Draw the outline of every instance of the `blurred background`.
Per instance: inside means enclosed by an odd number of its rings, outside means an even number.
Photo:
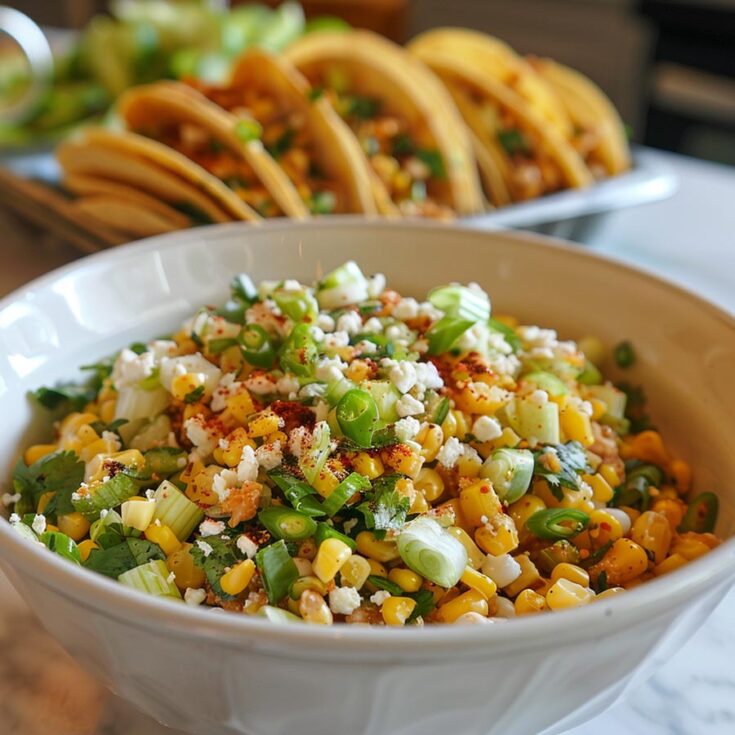
[[[370,28],[402,42],[420,31],[437,25],[463,25],[491,33],[509,42],[519,51],[551,56],[578,69],[597,81],[615,102],[637,143],[735,165],[735,0],[473,0],[305,0],[301,3],[308,18],[329,16],[343,19],[353,26]],[[142,81],[156,69],[156,29],[146,19],[137,0],[16,0],[7,4],[25,12],[51,32],[55,50],[73,44],[72,29],[89,37],[102,87],[90,85],[54,108],[55,119],[40,121],[47,127],[73,115],[80,105],[94,112],[105,108],[111,87],[125,83],[111,61],[116,55],[136,55],[133,76]],[[216,73],[218,60],[216,51],[210,49],[198,60],[190,53],[181,53],[173,62],[180,67],[199,63]],[[0,93],[12,93],[13,77],[7,55],[7,44],[0,43]],[[192,21],[188,27],[180,15],[178,32],[200,49],[208,45],[195,37],[204,32],[205,25]],[[80,60],[72,56],[57,73],[65,76],[71,90],[88,71],[73,66]],[[109,12],[129,23],[127,40],[110,32]],[[233,23],[224,45],[238,46],[237,23]],[[228,3],[222,0],[193,4],[220,9]],[[159,22],[165,22],[159,9],[156,13]],[[169,3],[191,7],[191,2]],[[242,2],[230,3],[241,11]]]

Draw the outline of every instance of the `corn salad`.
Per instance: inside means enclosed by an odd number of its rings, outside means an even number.
[[[489,296],[476,284],[442,286],[419,302],[387,288],[383,275],[367,277],[350,261],[311,287],[292,280],[253,283],[243,274],[233,280],[231,297],[221,308],[203,307],[169,338],[134,344],[89,369],[88,383],[38,389],[35,399],[60,415],[50,442],[27,447],[13,474],[11,525],[31,542],[144,593],[287,623],[405,625],[479,623],[588,605],[678,569],[716,546],[717,496],[693,490],[691,470],[648,425],[640,390],[616,388],[597,370],[607,354],[599,340],[561,341],[554,331],[492,315]],[[625,369],[636,360],[632,344],[620,343],[613,357]]]

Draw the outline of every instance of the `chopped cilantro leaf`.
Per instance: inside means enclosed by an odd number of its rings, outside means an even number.
[[[205,385],[200,385],[188,393],[184,397],[184,402],[187,404],[191,404],[196,403],[204,394]]]
[[[54,492],[55,494],[44,510],[44,515],[51,517],[62,514],[71,513],[74,509],[71,503],[71,496],[79,487],[84,477],[84,464],[73,451],[61,451],[43,457],[29,467],[20,459],[15,468],[13,475],[13,485],[15,492],[21,494],[20,509],[16,508],[16,512],[30,512],[36,509],[41,496],[47,492]]]
[[[165,560],[166,556],[159,546],[145,539],[129,538],[123,542],[110,547],[93,550],[83,565],[84,566],[97,572],[116,579],[125,572],[155,559]]]
[[[372,494],[368,494],[367,499],[356,508],[363,514],[367,528],[377,530],[400,529],[405,522],[410,503],[408,498],[400,495],[396,489],[396,483],[401,479],[401,475],[390,475],[379,478],[374,484]]]
[[[220,580],[224,573],[226,568],[235,566],[240,560],[237,554],[235,540],[227,536],[209,536],[198,540],[202,542],[203,548],[196,541],[190,550],[190,552],[195,564],[203,570],[208,581],[214,592],[221,598],[225,600],[233,600],[233,596],[226,593],[221,587]],[[208,546],[212,552],[204,553]]]
[[[566,444],[553,445],[534,452],[535,461],[534,474],[545,479],[555,497],[560,501],[563,497],[563,487],[575,490],[579,490],[579,474],[590,471],[584,449],[578,441],[571,441]],[[559,469],[551,469],[554,465],[553,457],[550,463],[546,456],[551,453],[552,449],[560,466]]]

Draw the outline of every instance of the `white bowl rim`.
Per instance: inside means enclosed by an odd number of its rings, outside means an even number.
[[[611,622],[611,616],[636,624],[645,623],[645,616],[656,618],[663,603],[679,603],[722,581],[735,566],[735,537],[727,540],[711,552],[671,574],[649,581],[629,593],[560,614],[525,616],[503,625],[436,625],[418,629],[352,625],[317,626],[304,624],[281,625],[243,614],[215,614],[208,608],[199,608],[141,594],[99,574],[74,565],[27,542],[0,517],[0,549],[9,568],[19,567],[43,586],[87,607],[92,607],[127,624],[149,628],[165,627],[215,639],[278,646],[291,643],[318,656],[329,656],[328,641],[338,645],[341,652],[368,651],[395,658],[399,653],[414,658],[444,655],[453,650],[486,652],[495,645],[525,647],[540,642],[548,643],[575,633],[588,635]],[[707,300],[648,271],[565,242],[532,233],[501,230],[486,232],[469,227],[445,224],[447,235],[486,237],[496,235],[518,241],[519,246],[543,250],[554,249],[563,257],[584,258],[667,289],[692,302],[694,307],[723,322],[735,334],[735,318]],[[252,231],[252,225],[229,223],[153,237],[97,253],[65,265],[28,283],[0,300],[0,310],[81,267],[132,258],[149,251],[175,247],[192,238],[200,239],[205,232],[208,244],[231,237],[232,231]],[[340,216],[314,222],[272,221],[258,227],[280,232],[308,229],[358,227],[363,229],[436,232],[436,223],[370,220],[355,216]]]

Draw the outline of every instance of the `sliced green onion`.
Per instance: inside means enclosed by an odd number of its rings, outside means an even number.
[[[689,503],[687,511],[678,529],[680,532],[711,533],[715,530],[719,508],[719,502],[718,498],[714,493],[708,492],[703,492],[698,495]]]
[[[259,550],[255,558],[269,601],[274,605],[281,601],[286,595],[292,582],[299,577],[299,573],[297,567],[290,555],[284,540],[280,540]]]
[[[438,321],[427,331],[426,336],[429,346],[428,352],[432,355],[439,355],[449,351],[463,333],[475,324],[475,320],[471,320],[445,316]]]
[[[288,474],[278,471],[274,471],[269,474],[270,477],[281,490],[288,501],[293,507],[296,510],[312,517],[319,517],[326,514],[320,502],[315,498],[316,492],[310,485]]]
[[[269,622],[280,624],[304,623],[303,619],[286,610],[269,605],[266,605],[259,608],[255,616],[266,618]]]
[[[398,596],[402,596],[405,594],[402,588],[397,584],[384,577],[376,575],[371,575],[365,580],[376,588],[388,591],[391,595]]]
[[[377,406],[379,420],[379,426],[385,426],[396,422],[399,418],[397,411],[397,403],[401,396],[397,388],[389,381],[372,380],[363,382],[361,387],[371,395]]]
[[[81,556],[77,544],[70,537],[63,533],[55,531],[47,531],[40,535],[40,541],[51,551],[68,560],[78,564],[81,564]]]
[[[208,340],[207,345],[207,352],[215,356],[221,354],[228,349],[238,344],[238,340],[234,338],[218,338],[216,339]]]
[[[121,515],[114,510],[110,510],[105,515],[92,523],[89,531],[90,539],[94,542],[102,549],[106,549],[119,544],[125,540],[124,528]]]
[[[534,384],[539,388],[547,392],[550,396],[555,397],[568,394],[569,390],[566,384],[557,376],[551,372],[543,371],[534,371],[523,376],[523,379]]]
[[[261,524],[277,539],[283,539],[287,541],[299,541],[313,536],[316,530],[317,525],[313,518],[306,514],[286,507],[273,505],[259,512],[258,517]]]
[[[258,367],[269,368],[272,366],[276,356],[276,351],[272,344],[268,333],[260,325],[254,324],[246,324],[238,335],[238,341],[241,347],[241,351],[244,358],[250,364]]]
[[[534,470],[534,457],[531,451],[524,449],[501,448],[494,451],[490,457],[485,461],[480,471],[480,476],[490,480],[499,498],[509,504],[518,500],[526,493],[530,486]]]
[[[397,545],[400,556],[408,567],[425,578],[445,588],[449,588],[457,584],[468,563],[467,551],[461,543],[432,519],[427,517],[419,517],[406,525],[398,536]]]
[[[348,545],[354,552],[357,547],[356,541],[345,534],[338,531],[327,523],[323,522],[319,522],[314,537],[317,548],[325,540],[329,538],[337,539]]]
[[[300,377],[307,377],[312,374],[314,365],[318,357],[318,350],[308,324],[302,323],[295,326],[283,344],[279,353],[279,360],[281,368],[286,372],[291,372]]]
[[[238,274],[231,282],[230,286],[232,297],[242,302],[249,304],[257,300],[258,296],[257,290],[251,278],[246,274]]]
[[[325,276],[319,284],[317,290],[317,298],[319,305],[322,309],[337,309],[352,304],[368,300],[368,283],[357,264],[353,261],[349,261]]]
[[[598,385],[602,383],[603,378],[601,373],[597,367],[588,359],[586,359],[584,367],[581,373],[577,376],[577,380],[580,384],[587,385]]]
[[[305,288],[301,290],[294,290],[278,289],[273,292],[272,297],[283,313],[295,322],[301,322],[308,317],[313,321],[318,312],[318,306],[316,300],[308,290]]]
[[[614,347],[613,355],[616,363],[619,367],[624,369],[630,367],[635,363],[636,357],[634,349],[632,345],[629,341],[623,341]]]
[[[537,511],[530,516],[526,522],[526,528],[532,533],[539,538],[552,540],[570,538],[582,532],[589,522],[589,516],[585,513],[576,509],[562,508],[550,508]]]
[[[109,480],[96,486],[91,486],[89,493],[81,496],[76,499],[72,498],[72,503],[76,511],[82,513],[87,520],[92,521],[98,519],[101,511],[115,508],[138,493],[138,484],[126,474],[121,473],[116,475]]]
[[[185,541],[204,518],[204,513],[202,509],[188,498],[172,483],[164,480],[158,487],[154,496],[156,503],[154,519],[169,527],[176,537],[181,541]]]
[[[369,489],[371,486],[369,480],[358,473],[353,472],[347,477],[327,496],[322,505],[327,515],[331,517],[336,514],[355,493]]]
[[[663,471],[654,464],[639,464],[627,469],[626,478],[624,484],[616,488],[613,503],[617,507],[625,506],[636,507],[643,511],[647,510],[650,504],[650,487],[660,487],[664,479]]]
[[[163,478],[167,477],[181,470],[186,466],[187,460],[187,453],[183,450],[177,447],[156,447],[144,452],[145,466],[146,472],[152,476]]]
[[[561,563],[568,563],[576,565],[580,562],[580,554],[578,549],[572,543],[565,539],[557,541],[538,552],[536,560],[536,565],[544,572],[546,576],[550,576],[555,566]]]
[[[299,467],[304,475],[308,483],[313,484],[323,469],[330,454],[331,433],[327,422],[318,422],[314,428],[310,445],[308,449],[304,451],[298,461]]]
[[[340,400],[336,408],[336,417],[343,434],[358,446],[365,448],[369,447],[378,421],[378,406],[371,394],[358,388],[354,388],[345,393]]]
[[[485,322],[490,318],[491,308],[489,297],[484,292],[480,292],[458,284],[454,284],[434,289],[428,293],[428,301],[437,308],[444,312],[445,316],[461,319],[471,320],[475,322]]]
[[[450,403],[448,398],[442,397],[435,409],[430,422],[440,425],[445,421],[450,409]]]
[[[181,595],[179,589],[173,581],[169,581],[170,573],[165,562],[157,559],[125,572],[118,577],[118,582],[146,594],[158,597],[171,597],[180,599]]]

